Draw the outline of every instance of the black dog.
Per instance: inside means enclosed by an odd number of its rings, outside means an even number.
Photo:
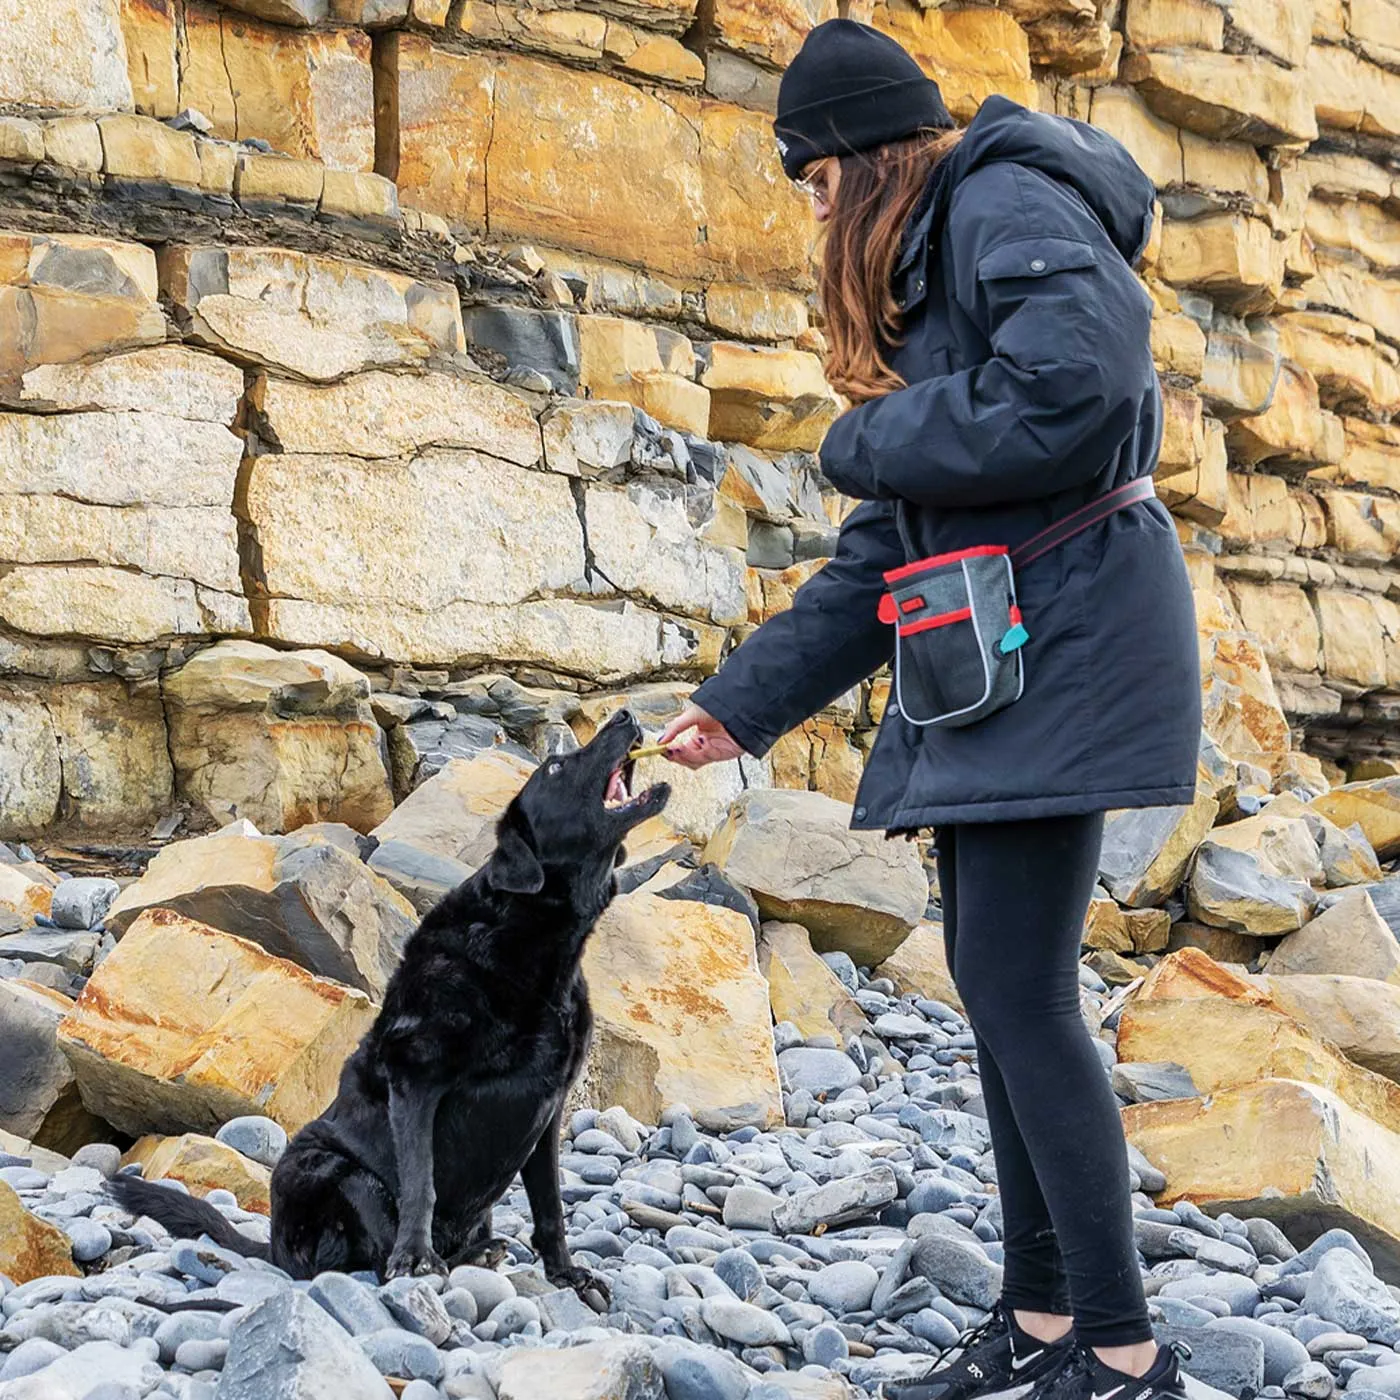
[[[629,798],[630,752],[642,734],[633,716],[618,713],[582,750],[548,759],[530,778],[498,822],[496,849],[485,865],[430,912],[409,940],[375,1023],[343,1068],[337,1097],[323,1115],[298,1131],[272,1173],[271,1247],[250,1240],[207,1203],[136,1178],[117,1178],[111,1189],[124,1208],[153,1218],[179,1237],[207,1235],[223,1247],[271,1261],[294,1276],[308,1278],[326,1270],[370,1270],[386,1277],[440,1272],[465,1262],[492,1262],[491,1208],[520,1171],[533,1215],[533,1241],[551,1282],[583,1291],[600,1285],[588,1271],[574,1266],[567,1250],[558,1173],[558,1145],[564,1097],[585,1060],[593,1023],[580,963],[584,942],[613,896],[624,836],[669,800],[666,783]]]

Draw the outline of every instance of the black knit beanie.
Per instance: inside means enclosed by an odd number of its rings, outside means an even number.
[[[818,158],[868,150],[926,129],[946,129],[955,126],[936,84],[895,40],[867,25],[844,19],[832,19],[813,28],[781,79],[774,128],[786,175],[796,181],[807,164]]]

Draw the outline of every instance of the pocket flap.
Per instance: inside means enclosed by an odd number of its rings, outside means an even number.
[[[1068,270],[1096,266],[1097,257],[1091,245],[1080,240],[1038,236],[1003,244],[984,255],[978,262],[977,274],[980,281],[1010,278],[1037,278]]]

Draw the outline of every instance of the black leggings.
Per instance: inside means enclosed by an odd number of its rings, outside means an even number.
[[[1124,1136],[1114,1095],[1080,1012],[1078,962],[1085,914],[1097,877],[1104,816],[1090,815],[940,827],[936,838],[948,963],[977,1039],[981,1081],[996,1162],[1005,1223],[1004,1303],[1008,1308],[1072,1315],[1080,1342],[1096,1347],[1130,1345],[1152,1339],[1135,1247]]]

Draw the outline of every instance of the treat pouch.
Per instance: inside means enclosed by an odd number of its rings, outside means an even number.
[[[884,574],[889,590],[880,601],[880,619],[895,626],[894,693],[902,715],[915,725],[955,728],[975,724],[1018,699],[1024,689],[1024,666],[1021,648],[1029,639],[1017,603],[1011,554],[1005,546],[985,545],[916,561]]]

